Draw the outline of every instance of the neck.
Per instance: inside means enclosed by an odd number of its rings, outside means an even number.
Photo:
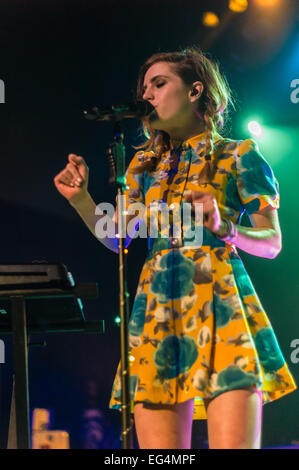
[[[169,129],[167,132],[170,138],[170,141],[172,145],[176,145],[192,137],[202,133],[205,131],[205,127],[203,123],[202,122],[199,126],[198,121],[195,126],[187,126],[184,128],[181,127]]]

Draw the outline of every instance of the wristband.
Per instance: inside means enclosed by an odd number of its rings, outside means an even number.
[[[222,220],[226,223],[227,227],[227,231],[226,231],[225,235],[221,236],[215,235],[222,241],[233,243],[235,238],[236,238],[237,232],[236,226],[233,223],[230,219],[223,218]]]

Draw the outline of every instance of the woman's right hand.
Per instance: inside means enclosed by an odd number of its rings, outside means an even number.
[[[68,163],[64,169],[60,173],[56,175],[54,179],[54,183],[58,191],[73,205],[74,205],[82,200],[86,197],[88,193],[87,189],[88,183],[89,170],[83,157],[73,154],[68,154]]]

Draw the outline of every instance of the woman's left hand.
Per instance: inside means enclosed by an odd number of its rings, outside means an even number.
[[[217,201],[214,195],[210,193],[199,191],[191,191],[185,195],[185,200],[190,203],[191,201],[193,208],[195,203],[203,203],[203,225],[212,232],[218,235],[221,235],[225,233],[225,225],[222,221]]]

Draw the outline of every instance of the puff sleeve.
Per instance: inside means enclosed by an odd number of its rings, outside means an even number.
[[[257,143],[251,139],[246,139],[240,144],[236,158],[236,166],[237,172],[236,176],[238,193],[243,206],[247,213],[251,214],[261,210],[269,205],[278,210],[280,203],[279,188],[279,184],[269,164],[262,155],[259,150]]]

